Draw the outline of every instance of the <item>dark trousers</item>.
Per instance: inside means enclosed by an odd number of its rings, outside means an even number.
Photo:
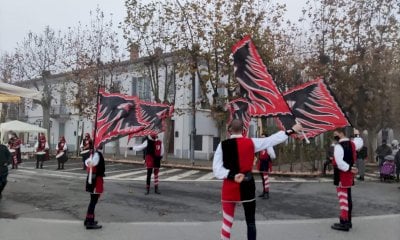
[[[7,184],[7,179],[8,173],[4,173],[0,174],[0,196],[2,192]]]
[[[224,239],[230,239],[230,229],[232,228],[235,209],[236,203],[234,202],[222,202],[223,218],[223,226],[221,230],[221,238]],[[246,202],[242,203],[244,209],[247,228],[247,239],[250,240],[256,240],[256,233],[255,214],[256,204],[255,200],[250,202]],[[229,231],[226,230],[229,229]]]
[[[88,206],[86,218],[86,221],[90,222],[88,223],[94,222],[95,214],[94,215],[96,205],[100,196],[100,194],[90,194],[90,202]]]

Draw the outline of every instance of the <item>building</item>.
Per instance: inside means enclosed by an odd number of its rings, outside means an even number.
[[[164,96],[164,100],[175,103],[175,113],[172,119],[172,131],[168,153],[177,158],[190,158],[190,135],[193,129],[192,124],[193,120],[191,104],[193,99],[196,103],[195,127],[196,131],[194,148],[195,152],[195,159],[211,159],[218,143],[220,142],[221,131],[225,129],[218,129],[209,109],[203,109],[200,100],[210,96],[202,96],[197,77],[196,82],[195,97],[192,92],[190,75],[185,74],[181,76],[173,75],[172,54],[163,54],[163,64],[157,65],[156,72],[148,72],[149,57],[138,58],[136,50],[131,48],[131,56],[129,60],[110,65],[105,64],[97,78],[105,85],[111,84],[118,87],[121,93],[136,96],[147,101],[154,101],[156,97],[154,93],[150,74],[156,74],[159,79],[158,92],[160,96]],[[94,121],[79,114],[79,110],[71,102],[80,90],[75,75],[68,72],[54,75],[44,75],[50,87],[53,98],[50,109],[51,124],[49,142],[53,149],[57,143],[60,136],[65,136],[70,151],[76,152],[79,147],[82,133],[92,133],[94,126]],[[27,100],[9,112],[10,118],[22,120],[31,123],[42,126],[43,114],[41,105]],[[120,154],[125,152],[128,146],[134,144],[126,142],[128,138],[124,137],[118,141],[107,143],[104,150],[108,153]],[[33,80],[21,82],[22,87],[34,88],[34,84],[39,84],[39,89],[43,90],[43,79],[39,78]],[[36,136],[31,136],[25,141],[33,144]],[[255,128],[252,124],[250,131],[251,136],[255,134]],[[142,138],[134,138],[134,143],[140,143]],[[128,151],[128,155],[137,153]],[[220,89],[222,94],[224,94],[224,89]]]

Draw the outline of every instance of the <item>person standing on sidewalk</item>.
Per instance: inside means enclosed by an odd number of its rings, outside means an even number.
[[[98,149],[85,160],[85,163],[88,175],[86,181],[86,191],[90,193],[90,202],[87,209],[86,218],[84,221],[84,226],[88,229],[98,229],[102,228],[95,219],[95,209],[97,202],[104,190],[104,186],[103,179],[105,175],[105,163],[104,158],[102,152],[102,148],[101,145]]]
[[[162,142],[158,138],[157,134],[153,134],[146,137],[148,138],[140,145],[133,146],[132,149],[136,151],[140,151],[145,150],[145,165],[147,169],[146,188],[145,195],[148,195],[150,191],[151,176],[154,169],[154,185],[156,194],[160,194],[159,187],[159,177],[158,179],[160,164],[164,151]]]
[[[344,128],[339,128],[334,131],[334,139],[338,142],[335,146],[334,151],[334,160],[333,164],[334,168],[334,183],[337,187],[337,194],[339,199],[340,211],[339,223],[336,223],[331,226],[332,229],[344,231],[349,231],[350,228],[352,228],[352,209],[353,205],[352,200],[351,188],[354,184],[354,175],[357,174],[357,168],[353,167],[356,160],[356,151],[360,149],[363,145],[363,140],[359,137],[355,137],[352,141],[346,137]]]
[[[366,146],[362,146],[362,148],[357,151],[357,153],[356,168],[358,169],[358,173],[359,177],[357,179],[361,181],[364,181],[365,171],[365,161],[367,160],[368,154],[368,150]],[[356,129],[354,129],[354,138],[359,138],[360,136],[359,131]]]
[[[0,144],[0,200],[2,197],[2,192],[4,189],[7,183],[8,171],[8,167],[11,163],[12,159],[11,153],[10,152],[6,146],[2,144]]]
[[[385,156],[393,154],[392,153],[392,148],[387,145],[387,141],[385,140],[386,139],[382,140],[382,145],[381,145],[377,148],[375,152],[377,155],[377,159],[379,167],[379,170],[382,166],[384,161]]]
[[[217,179],[223,179],[222,191],[221,195],[223,222],[221,232],[221,239],[225,240],[230,239],[230,234],[233,222],[236,203],[242,203],[244,209],[247,227],[247,240],[256,240],[255,208],[256,210],[255,193],[255,183],[252,175],[252,171],[255,153],[267,148],[272,147],[287,140],[288,136],[303,129],[300,124],[296,124],[291,129],[284,131],[280,131],[266,138],[247,138],[242,135],[243,129],[243,122],[238,119],[234,119],[230,125],[230,130],[231,134],[230,138],[219,143],[213,158],[213,173]]]
[[[274,151],[273,147],[267,147],[269,148],[260,151],[258,155],[258,169],[260,173],[262,182],[263,191],[261,195],[259,195],[260,198],[265,199],[269,199],[269,189],[270,187],[269,174],[272,170],[272,159],[275,159],[276,157],[275,151]],[[260,136],[263,138],[267,137],[267,136],[266,132]]]

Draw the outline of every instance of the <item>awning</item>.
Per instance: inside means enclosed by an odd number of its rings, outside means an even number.
[[[45,133],[46,136],[47,134],[47,130],[36,125],[31,124],[23,122],[16,120],[12,121],[10,121],[5,123],[1,123],[0,126],[1,142],[4,143],[6,139],[6,133],[10,131],[12,131],[16,133],[26,133],[24,132],[31,133]]]
[[[1,95],[0,98],[0,102],[5,102],[9,100],[9,101],[13,102],[17,101],[17,97],[21,97],[35,99],[40,101],[42,98],[42,94],[41,92],[30,89],[24,88],[17,86],[1,82],[0,83],[0,94],[5,94],[4,98],[1,98]]]

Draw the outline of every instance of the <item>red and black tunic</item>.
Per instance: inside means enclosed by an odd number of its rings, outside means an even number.
[[[244,138],[234,138],[225,140],[221,144],[223,156],[223,167],[231,171],[227,179],[224,179],[222,189],[222,193],[221,200],[227,202],[242,202],[251,201],[255,200],[255,187],[254,178],[252,177],[249,179],[240,183],[236,183],[232,178],[235,174],[240,173],[247,174],[251,174],[252,169],[254,160],[254,146],[253,141],[249,138],[242,137]]]
[[[341,171],[337,166],[335,159],[334,159],[333,163],[334,169],[334,185],[341,187],[347,188],[353,186],[354,184],[354,175],[351,171],[352,166],[353,166],[356,160],[357,155],[355,145],[352,141],[342,141],[338,143],[343,147],[344,153],[343,159],[348,165],[349,163],[349,167],[348,171]]]
[[[92,182],[90,185],[88,180],[89,178],[89,173],[90,169],[88,166],[87,171],[88,175],[86,181],[86,191],[92,193],[98,194],[103,193],[104,189],[104,183],[103,178],[105,175],[105,162],[102,153],[98,152],[95,153],[99,154],[99,161],[97,165],[92,167]]]
[[[272,163],[271,159],[266,149],[259,152],[258,170],[261,172],[266,172],[270,171]]]
[[[154,140],[147,137],[147,146],[145,150],[145,158],[146,168],[160,168],[161,157],[159,153],[160,149],[155,149],[161,147],[161,141],[159,140]]]

